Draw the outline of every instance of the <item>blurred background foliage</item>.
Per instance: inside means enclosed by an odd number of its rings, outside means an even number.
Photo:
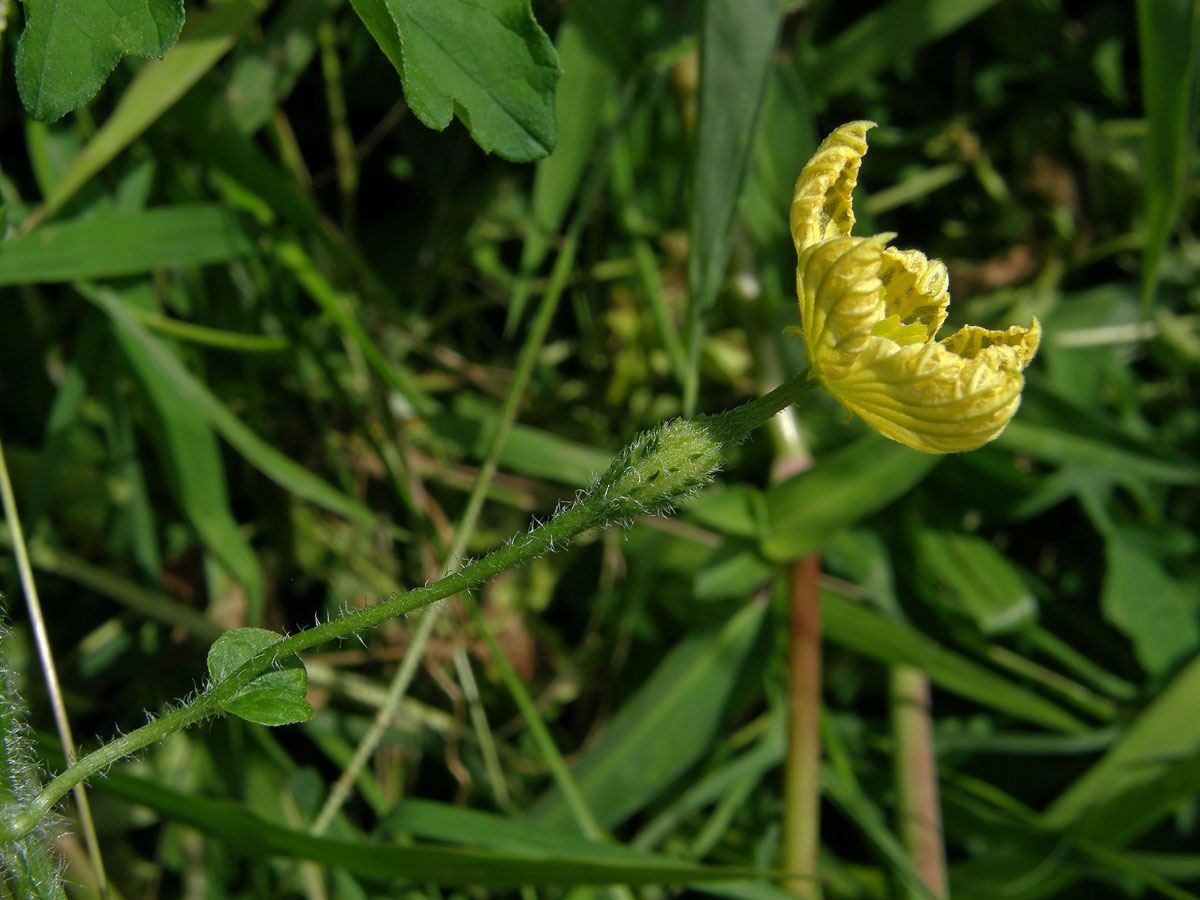
[[[432,132],[409,111],[394,67],[351,7],[334,0],[190,6],[182,39],[163,64],[124,61],[95,101],[52,126],[24,114],[8,67],[0,88],[0,185],[8,233],[0,248],[0,420],[70,716],[85,746],[196,688],[213,635],[246,623],[285,631],[437,577],[455,540],[477,555],[555,509],[634,434],[671,415],[726,409],[804,366],[802,348],[781,333],[797,320],[787,211],[793,179],[821,136],[845,120],[877,120],[858,190],[859,234],[888,230],[951,268],[951,322],[1004,327],[1040,316],[1047,332],[1018,416],[1000,440],[968,455],[928,458],[871,436],[822,394],[746,444],[717,484],[678,515],[600,534],[485,585],[469,607],[446,603],[410,687],[328,836],[361,844],[431,842],[491,849],[493,875],[542,849],[578,857],[579,815],[522,714],[493,636],[573,772],[595,827],[629,848],[717,864],[774,869],[781,839],[788,580],[795,560],[821,552],[824,646],[821,869],[826,897],[923,896],[897,835],[889,673],[913,666],[929,679],[951,896],[966,898],[1191,897],[1200,890],[1200,551],[1196,138],[1197,11],[1195,2],[1023,0],[536,2],[533,10],[559,55],[554,153],[529,165],[484,154],[460,121]],[[418,617],[309,656],[314,721],[275,731],[226,720],[177,736],[96,782],[90,794],[114,896],[354,898],[443,893],[322,844],[245,831],[245,817],[304,832],[380,708]],[[8,548],[0,563],[14,633],[6,645],[40,733],[53,730]],[[94,896],[96,881],[75,828],[60,840],[71,896]],[[736,881],[703,889],[736,898],[780,896],[767,881]],[[10,4],[5,48],[11,60],[20,9]]]

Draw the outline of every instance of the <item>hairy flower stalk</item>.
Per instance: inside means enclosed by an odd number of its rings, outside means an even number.
[[[803,374],[790,379],[770,393],[720,415],[673,420],[637,436],[571,505],[561,508],[550,520],[515,538],[492,553],[435,582],[257,648],[262,629],[240,629],[219,638],[209,656],[210,684],[194,700],[94,750],[38,791],[25,790],[0,795],[0,842],[15,842],[35,829],[61,798],[77,784],[102,771],[115,762],[183,728],[218,714],[230,713],[268,725],[304,719],[302,670],[293,655],[332,640],[342,639],[475,586],[534,557],[566,546],[582,532],[623,522],[642,514],[667,515],[678,502],[710,483],[732,447],[742,442],[753,429],[808,393],[814,384]],[[286,720],[262,714],[261,700],[267,705],[281,701],[294,715]],[[250,646],[257,649],[235,668],[229,665],[230,657]]]

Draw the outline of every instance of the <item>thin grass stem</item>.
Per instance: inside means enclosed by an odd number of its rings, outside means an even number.
[[[77,762],[74,742],[38,593],[7,466],[2,441],[0,441],[0,497],[12,540],[12,546],[26,602],[32,630],[57,729],[69,767]],[[108,882],[88,798],[82,782],[72,788],[81,827],[102,899],[108,896]]]

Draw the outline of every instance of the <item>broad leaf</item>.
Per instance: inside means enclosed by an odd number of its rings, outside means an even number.
[[[1118,741],[1094,764],[1044,810],[1041,824],[1053,830],[1076,829],[1084,835],[1119,842],[1135,838],[1149,826],[1144,814],[1156,810],[1161,817],[1172,807],[1149,798],[1171,778],[1178,779],[1172,792],[1176,805],[1196,790],[1196,761],[1200,756],[1200,718],[1194,713],[1200,704],[1200,659],[1193,659],[1123,731]],[[1140,797],[1146,804],[1139,808],[1136,799],[1121,812],[1123,799]]]
[[[176,43],[184,22],[183,0],[24,0],[26,24],[20,39],[15,64],[18,89],[26,109],[38,120],[52,122],[89,101],[96,94],[122,57],[130,54],[145,57],[162,56]]]
[[[774,561],[790,561],[821,547],[840,529],[853,525],[900,497],[921,480],[941,458],[924,454],[874,435],[869,435],[846,447],[838,449],[809,469],[770,488],[767,494],[768,532],[762,544],[763,555]]]
[[[481,148],[513,161],[525,162],[547,156],[556,144],[554,93],[560,72],[555,49],[532,15],[529,0],[441,0],[436,4],[417,0],[352,0],[352,5],[401,76],[405,98],[410,108],[426,126],[442,131],[457,114]]]
[[[251,722],[266,725],[283,725],[309,720],[315,713],[305,698],[307,687],[307,672],[299,658],[294,656],[280,662],[276,668],[261,674],[222,706],[225,711]],[[209,675],[214,685],[218,685],[240,667],[282,638],[277,633],[261,628],[240,628],[221,635],[210,648],[207,660]]]
[[[1126,539],[1117,537],[1108,541],[1106,550],[1107,564],[1100,606],[1106,618],[1130,638],[1139,662],[1150,673],[1159,674],[1194,650],[1200,638],[1196,604],[1188,598],[1186,589],[1168,574],[1155,558]]]

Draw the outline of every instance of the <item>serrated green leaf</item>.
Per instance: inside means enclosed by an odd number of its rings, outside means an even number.
[[[15,63],[18,91],[27,110],[39,121],[52,122],[89,101],[96,94],[123,56],[161,57],[176,43],[184,22],[183,0],[24,0],[26,23],[19,42]]]
[[[528,162],[548,155],[556,143],[554,95],[560,72],[555,48],[534,18],[528,0],[442,0],[436,4],[411,0],[352,0],[352,5],[401,76],[405,97],[410,108],[427,127],[442,131],[456,114],[482,149],[513,161]]]
[[[311,719],[315,712],[305,698],[307,690],[307,672],[300,659],[294,656],[279,663],[279,667],[261,674],[222,706],[225,711],[256,724],[281,725],[304,721]],[[214,685],[218,685],[248,661],[282,638],[279,634],[265,629],[248,627],[226,632],[212,644],[207,659],[209,675]]]

